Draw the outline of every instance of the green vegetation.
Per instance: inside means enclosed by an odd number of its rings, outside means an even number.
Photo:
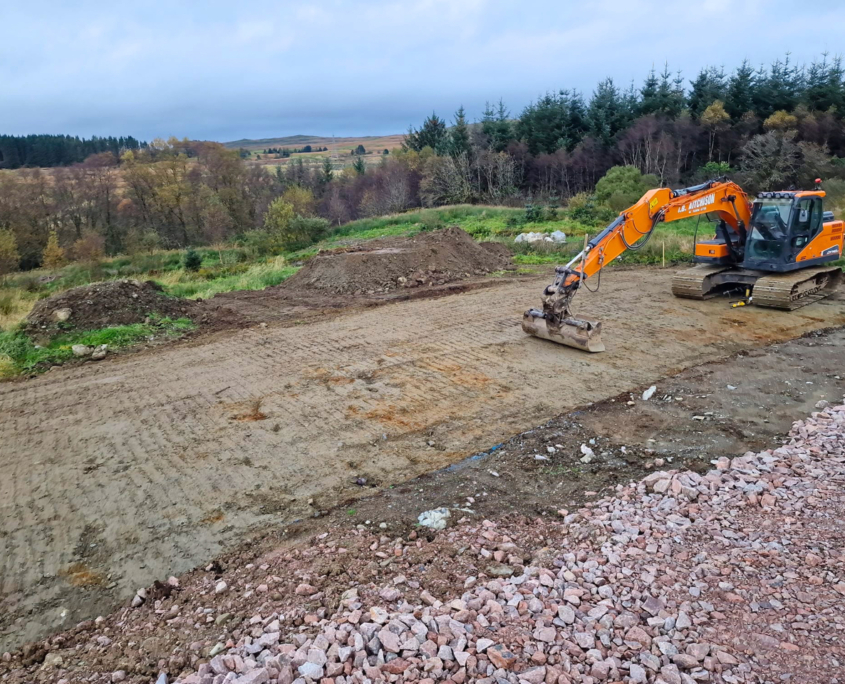
[[[58,336],[44,346],[36,345],[21,328],[0,333],[0,378],[7,378],[23,373],[34,373],[41,372],[73,358],[72,345],[83,345],[91,347],[107,345],[110,351],[151,339],[174,338],[194,329],[194,324],[186,318],[174,320],[167,318],[160,318],[148,324],[125,325],[84,332],[68,332]]]
[[[477,239],[504,242],[514,253],[514,262],[519,266],[565,263],[581,250],[585,237],[595,235],[616,217],[618,206],[635,201],[655,180],[633,167],[614,167],[598,182],[596,194],[578,193],[563,206],[556,202],[532,202],[520,208],[464,204],[416,210],[356,220],[331,230],[324,219],[313,217],[314,195],[307,189],[293,186],[275,200],[265,218],[266,230],[251,230],[228,243],[184,250],[151,250],[127,256],[73,262],[53,268],[7,274],[0,279],[0,330],[5,330],[0,358],[0,373],[13,375],[42,364],[58,363],[74,343],[124,345],[151,333],[141,325],[99,331],[108,338],[66,336],[42,350],[27,342],[17,327],[38,300],[64,290],[94,282],[125,278],[156,281],[171,296],[206,299],[233,290],[257,290],[279,285],[319,251],[384,237],[407,236],[452,226],[459,227]],[[715,228],[704,219],[688,219],[658,226],[653,237],[642,249],[625,253],[614,264],[674,264],[691,260],[694,236],[710,238]],[[562,230],[567,236],[567,242],[514,242],[519,233],[550,233]],[[827,186],[834,203],[845,197],[845,181],[833,178]],[[61,254],[52,254],[48,260],[61,265]],[[169,323],[154,329],[167,332]],[[16,246],[7,239],[9,253]]]
[[[184,266],[187,271],[197,272],[201,268],[202,262],[202,257],[192,248],[186,251],[184,259]]]

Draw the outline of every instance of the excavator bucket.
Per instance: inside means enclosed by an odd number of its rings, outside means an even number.
[[[525,312],[522,323],[522,327],[525,332],[533,336],[567,346],[594,353],[605,351],[605,347],[601,339],[601,322],[567,318],[562,320],[559,325],[550,324],[545,314],[537,309],[531,309]]]

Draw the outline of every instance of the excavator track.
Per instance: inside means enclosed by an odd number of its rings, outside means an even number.
[[[842,269],[838,267],[800,270],[792,273],[761,276],[754,284],[751,303],[757,306],[788,310],[793,310],[823,299],[833,294],[843,279]]]
[[[700,264],[676,273],[672,280],[672,292],[677,297],[701,300],[716,296],[718,292],[713,281],[715,276],[731,269],[729,266],[712,266]]]

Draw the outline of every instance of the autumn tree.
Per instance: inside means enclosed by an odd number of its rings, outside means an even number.
[[[271,203],[264,217],[264,228],[271,233],[279,233],[284,231],[296,214],[292,204],[279,197]]]
[[[48,240],[42,255],[42,267],[49,269],[56,269],[62,266],[65,262],[65,250],[60,247],[56,230],[51,230],[49,234]]]
[[[730,116],[725,109],[724,103],[720,100],[714,100],[704,111],[701,115],[700,122],[708,132],[709,136],[708,155],[708,161],[712,160],[716,137],[718,133],[728,128],[730,120]]]
[[[798,120],[796,116],[784,110],[780,110],[775,112],[764,121],[763,126],[765,130],[772,131],[783,132],[796,129],[798,124]]]
[[[15,271],[19,269],[20,256],[17,249],[17,242],[14,233],[8,229],[0,230],[0,275],[4,275]]]
[[[296,185],[285,190],[281,197],[282,201],[290,205],[293,209],[294,215],[309,217],[313,215],[315,206],[315,201],[311,189]]]
[[[70,252],[73,258],[78,261],[90,263],[95,263],[101,260],[105,255],[106,242],[103,236],[92,230],[86,230],[81,237],[72,244]]]

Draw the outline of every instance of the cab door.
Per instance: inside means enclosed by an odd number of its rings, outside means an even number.
[[[790,231],[789,242],[786,255],[788,263],[795,263],[798,256],[806,247],[820,232],[822,228],[823,211],[822,200],[818,197],[805,197],[798,199],[792,213],[793,219]]]

